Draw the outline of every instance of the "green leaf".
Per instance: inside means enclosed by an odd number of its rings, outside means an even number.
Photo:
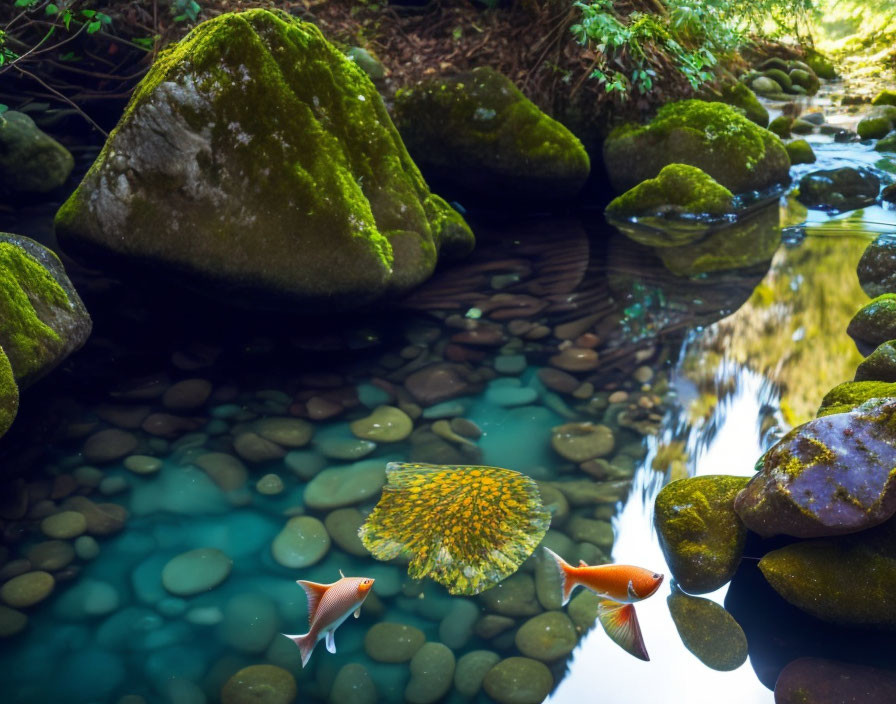
[[[96,14],[96,10],[91,10],[85,9],[80,11],[80,14],[85,18],[93,18]]]
[[[37,0],[16,0],[14,6],[17,7],[26,7],[24,8],[30,7],[35,4],[36,4]]]
[[[87,33],[92,34],[98,31],[101,27],[101,22],[97,20],[87,23]]]
[[[57,5],[53,3],[49,3],[45,9],[45,14],[50,16],[58,13],[59,9]]]
[[[72,13],[70,9],[66,9],[62,17],[64,25],[66,28],[66,30],[69,30],[72,17]]]

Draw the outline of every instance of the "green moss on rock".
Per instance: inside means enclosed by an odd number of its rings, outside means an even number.
[[[397,126],[411,155],[427,177],[457,193],[495,200],[522,200],[528,203],[542,203],[575,197],[591,171],[589,158],[582,144],[567,128],[544,113],[523,95],[507,77],[487,66],[465,74],[423,82],[396,93],[393,113]]]
[[[39,129],[28,115],[13,110],[0,114],[0,190],[16,193],[43,193],[51,191],[65,183],[74,165],[74,159],[65,147]]]
[[[674,623],[685,647],[709,668],[719,671],[728,671],[736,669],[746,661],[748,653],[747,640],[742,628],[728,611],[712,600],[688,595],[674,586],[672,592],[667,599],[667,604]]]
[[[792,164],[814,163],[816,160],[816,155],[807,141],[803,139],[798,139],[790,142],[785,145],[787,152]]]
[[[749,477],[719,476],[694,477],[673,481],[661,490],[655,502],[654,521],[667,562],[674,577],[684,590],[693,593],[704,593],[714,591],[728,582],[734,574],[740,561],[747,530],[733,508],[734,499],[747,483]]]
[[[861,308],[852,319],[847,327],[847,333],[858,343],[863,343],[873,348],[891,339],[896,339],[896,293],[886,293],[875,298]]]
[[[860,406],[871,399],[884,399],[896,396],[896,383],[866,380],[846,382],[838,385],[829,391],[824,397],[817,413],[818,417],[847,412]]]
[[[764,76],[773,80],[786,92],[788,92],[792,85],[792,81],[786,72],[783,70],[774,68],[766,70],[763,74]]]
[[[309,312],[357,307],[385,295],[402,293],[430,276],[443,245],[456,254],[471,250],[473,234],[441,199],[433,197],[402,143],[373,84],[363,71],[328,42],[317,27],[284,13],[259,10],[224,14],[201,24],[171,49],[162,53],[134,93],[124,115],[81,184],[56,215],[60,243],[81,255],[118,264],[125,262],[169,278],[174,273],[193,286],[240,305],[306,305]]]
[[[837,72],[833,64],[828,57],[815,49],[806,49],[805,57],[805,62],[815,73],[820,78],[831,80],[837,78]]]
[[[793,119],[791,116],[780,115],[770,122],[768,129],[781,138],[786,138],[790,136]]]
[[[890,340],[879,345],[856,369],[854,381],[872,381],[892,383],[896,382],[896,340]]]
[[[882,138],[875,144],[875,150],[881,152],[896,152],[896,132],[893,132]]]
[[[874,106],[881,105],[896,106],[896,91],[887,89],[885,89],[878,93],[871,102]]]
[[[861,120],[857,126],[857,134],[863,139],[880,139],[886,136],[892,128],[892,124],[890,119],[884,116],[870,116]]]
[[[8,430],[14,419],[18,410],[19,392],[10,362],[1,347],[0,349],[0,437]]]
[[[814,95],[820,86],[820,81],[813,71],[800,68],[792,68],[788,75],[790,79],[792,86],[798,86],[803,88],[807,94]]]
[[[896,545],[896,531],[892,520],[877,528],[850,536],[797,542],[766,554],[759,562],[759,567],[769,584],[786,600],[795,606],[824,621],[856,627],[896,628]]]
[[[769,114],[767,110],[758,99],[755,94],[747,85],[738,82],[724,87],[721,92],[721,101],[742,110],[747,118],[759,126],[765,128],[769,123]],[[775,86],[776,91],[780,86]]]
[[[604,159],[613,186],[617,192],[624,192],[646,179],[655,177],[663,167],[671,163],[683,163],[698,167],[734,193],[763,189],[788,179],[790,163],[783,145],[776,136],[753,123],[737,110],[723,103],[709,103],[699,100],[687,100],[663,106],[653,120],[646,125],[624,125],[614,130],[604,143]]]
[[[705,214],[717,216],[733,212],[732,193],[699,168],[683,164],[669,164],[662,169],[656,178],[646,180],[615,199],[607,207],[607,214],[617,217],[629,217],[652,214],[660,211],[668,212],[671,207],[675,212],[693,214]]]

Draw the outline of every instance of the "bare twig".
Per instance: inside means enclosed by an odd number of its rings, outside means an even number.
[[[15,69],[21,74],[33,80],[41,85],[57,97],[70,105],[86,120],[96,129],[108,139],[108,133],[104,130],[86,113],[71,99],[49,85],[36,75],[19,66],[15,66]]]

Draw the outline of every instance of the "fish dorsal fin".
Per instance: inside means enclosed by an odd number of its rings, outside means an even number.
[[[580,560],[578,566],[581,567],[588,567],[587,563],[583,560]]]
[[[345,579],[345,576],[341,569],[338,570],[341,578],[344,579]]]
[[[331,585],[321,584],[303,580],[297,580],[297,584],[302,587],[306,595],[308,603],[308,614],[309,626],[312,624],[321,599]]]

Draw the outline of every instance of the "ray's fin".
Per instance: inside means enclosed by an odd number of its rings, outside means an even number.
[[[308,603],[308,615],[309,629],[312,624],[321,599],[331,585],[327,585],[303,580],[297,580],[297,584],[305,591]]]
[[[633,604],[624,604],[609,600],[604,600],[599,603],[598,618],[605,631],[612,640],[630,654],[644,661],[649,661],[649,657],[645,646]]]
[[[335,630],[331,630],[327,632],[325,640],[326,649],[332,654],[336,654],[336,650],[334,634]]]
[[[571,573],[575,568],[572,567],[558,555],[548,548],[544,546],[544,550],[556,566],[561,579],[562,597],[562,604],[566,605],[574,588],[579,584]]]

